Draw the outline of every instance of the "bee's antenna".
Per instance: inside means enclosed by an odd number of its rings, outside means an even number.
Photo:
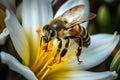
[[[43,37],[46,37],[44,36],[42,36],[40,40],[40,48],[43,40]],[[44,42],[47,44],[45,50],[47,50],[48,46],[48,42]]]
[[[40,40],[40,48],[41,46],[41,42],[42,44],[43,35]]]

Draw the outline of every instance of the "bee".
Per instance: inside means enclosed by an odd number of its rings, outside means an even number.
[[[90,15],[84,15],[80,14],[80,10],[81,11],[83,10],[85,6],[83,5],[78,5],[68,10],[58,17],[52,20],[47,24],[43,27],[42,32],[43,32],[42,35],[41,40],[42,40],[46,43],[47,43],[52,40],[57,39],[59,42],[57,50],[57,52],[54,57],[56,57],[58,53],[60,54],[60,58],[59,62],[61,62],[61,58],[64,57],[67,52],[69,46],[70,40],[71,39],[72,39],[78,44],[77,53],[76,52],[77,61],[80,63],[81,62],[79,58],[79,57],[81,53],[82,47],[88,47],[90,44],[90,38],[89,34],[85,28],[80,25],[80,24],[90,20],[96,17],[97,16],[93,13],[88,14]],[[65,47],[61,52],[62,44],[62,39],[65,39],[66,40]]]

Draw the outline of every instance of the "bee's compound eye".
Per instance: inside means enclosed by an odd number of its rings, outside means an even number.
[[[53,37],[55,36],[55,31],[51,29],[48,31],[50,32],[50,36]]]

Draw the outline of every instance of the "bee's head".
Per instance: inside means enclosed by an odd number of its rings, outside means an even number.
[[[45,25],[43,28],[42,38],[45,43],[47,43],[54,38],[56,34],[55,30],[50,27],[49,25]]]

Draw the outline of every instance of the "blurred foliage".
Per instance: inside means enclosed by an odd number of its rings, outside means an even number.
[[[90,11],[96,14],[97,15],[96,18],[91,21],[90,22],[88,29],[89,30],[91,34],[98,33],[112,33],[113,35],[114,31],[118,31],[119,34],[120,32],[120,22],[119,24],[120,18],[120,0],[98,0],[100,1],[96,0],[89,0],[90,2]],[[112,2],[107,2],[107,1],[111,1]]]
[[[1,4],[0,5],[0,34],[2,32],[5,27],[4,19],[5,17],[5,6]]]
[[[110,27],[108,28],[107,26],[110,26],[111,20],[110,14],[108,8],[104,5],[100,6],[100,8],[98,10],[97,16],[98,14],[97,19],[98,23],[101,27],[100,30],[104,32],[108,32],[107,31],[109,32],[111,30]],[[108,29],[109,29],[109,30],[108,31]]]

